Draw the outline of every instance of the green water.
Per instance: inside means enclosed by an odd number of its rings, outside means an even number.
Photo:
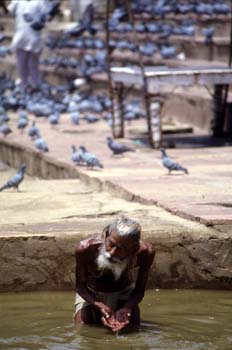
[[[170,350],[174,349],[183,350],[232,350],[232,300],[230,291],[168,290],[148,291],[141,305],[141,326],[138,332],[122,334],[117,336],[113,335],[110,330],[103,327],[96,327],[83,325],[76,329],[72,322],[72,312],[74,293],[64,292],[5,294],[0,294],[0,350],[43,350],[47,349],[56,350],[68,350],[72,349],[81,350],[120,350],[139,349]]]

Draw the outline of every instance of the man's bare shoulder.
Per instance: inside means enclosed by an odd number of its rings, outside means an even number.
[[[145,241],[140,240],[139,245],[139,249],[138,253],[145,254],[143,253],[148,254],[153,254],[155,250],[152,244],[148,242],[143,242]]]
[[[152,244],[147,242],[141,241],[140,241],[138,253],[137,254],[138,264],[145,267],[145,265],[146,265],[150,266],[152,263],[154,259],[155,254],[155,250]]]
[[[80,241],[75,247],[75,252],[77,253],[81,253],[88,252],[88,251],[97,249],[103,242],[103,240],[99,234],[94,234],[89,236],[85,239]]]

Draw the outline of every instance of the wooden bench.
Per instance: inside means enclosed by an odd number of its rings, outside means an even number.
[[[141,88],[144,95],[148,129],[150,145],[155,148],[162,146],[162,119],[161,121],[162,101],[160,98],[160,88],[165,85],[173,88],[173,86],[191,86],[195,85],[206,86],[213,86],[214,90],[215,113],[214,117],[216,121],[222,119],[222,105],[224,101],[222,91],[222,87],[232,83],[232,69],[228,67],[216,66],[212,66],[180,67],[171,68],[167,66],[153,67],[145,67],[143,73],[140,67],[111,67],[110,72],[111,78],[113,83],[113,87],[119,97],[123,95],[122,91],[126,87],[134,85]],[[122,114],[117,114],[113,112],[114,119],[118,118],[121,120],[114,120],[114,136],[123,137],[124,133],[124,124]],[[151,95],[155,96],[154,102],[150,103],[151,99]],[[123,103],[119,98],[119,105]]]

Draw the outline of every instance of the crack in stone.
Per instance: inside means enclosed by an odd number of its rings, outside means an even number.
[[[219,206],[228,208],[232,208],[232,203],[228,202],[229,203],[223,202],[207,202],[209,203],[205,202],[207,203],[199,203],[196,205],[200,205],[204,206],[204,205]]]
[[[92,194],[94,192],[92,191],[85,191],[83,192],[65,192],[65,194],[70,195],[74,195],[79,196]]]
[[[115,211],[103,213],[94,214],[80,215],[72,215],[64,217],[59,218],[63,220],[67,219],[80,218],[86,219],[91,218],[89,219],[94,218],[92,219],[98,218],[102,218],[109,217],[120,214],[123,212],[119,210],[120,211]]]

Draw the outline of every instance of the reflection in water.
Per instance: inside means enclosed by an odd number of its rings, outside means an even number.
[[[75,327],[72,322],[74,294],[70,292],[28,293],[13,294],[7,293],[0,294],[0,350],[7,350],[91,350],[96,350],[104,348],[104,350],[148,350],[170,350],[174,349],[183,350],[232,350],[232,306],[231,291],[213,291],[185,290],[181,291],[169,290],[160,291],[148,291],[141,305],[141,326],[138,332],[123,332],[116,336],[109,330],[103,327],[98,327],[83,325]]]

